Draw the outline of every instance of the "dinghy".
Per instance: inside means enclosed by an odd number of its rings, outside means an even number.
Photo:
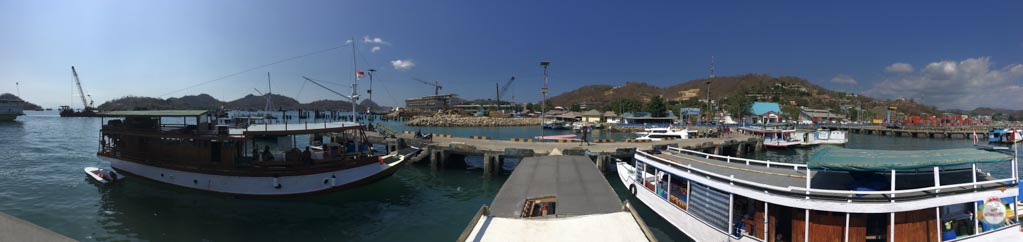
[[[104,169],[96,167],[85,167],[84,170],[87,175],[99,182],[103,184],[107,184],[121,180],[125,178],[123,176],[111,170]]]

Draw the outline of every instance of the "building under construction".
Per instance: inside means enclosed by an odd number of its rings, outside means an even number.
[[[434,95],[418,97],[405,100],[405,109],[412,112],[435,112],[439,110],[446,110],[452,107],[455,96],[455,94],[441,94],[439,95]]]

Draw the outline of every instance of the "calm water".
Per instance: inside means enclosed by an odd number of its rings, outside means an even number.
[[[458,236],[481,205],[489,203],[503,184],[504,177],[484,179],[480,170],[459,167],[435,172],[422,165],[405,167],[391,177],[372,184],[341,192],[294,198],[238,198],[183,189],[135,178],[113,186],[101,187],[87,180],[81,169],[86,166],[109,166],[95,157],[100,120],[87,118],[58,118],[55,113],[32,113],[15,121],[0,123],[0,183],[6,185],[0,191],[0,211],[22,218],[73,238],[86,241],[135,240],[166,241],[248,241],[271,240],[306,241],[451,241]],[[853,135],[849,148],[898,149],[929,149],[973,146],[966,140],[941,140]],[[456,135],[482,135],[505,138],[531,136],[540,129],[532,127],[510,128],[452,128],[424,129],[424,132],[450,133]],[[632,201],[640,214],[661,241],[692,241],[636,200]],[[771,151],[755,155],[760,158],[801,163],[815,149],[798,149],[785,151]],[[613,175],[609,175],[612,186],[622,199],[631,199]],[[1007,176],[1009,171],[989,169],[997,177]],[[392,127],[411,130],[398,123],[388,123]]]

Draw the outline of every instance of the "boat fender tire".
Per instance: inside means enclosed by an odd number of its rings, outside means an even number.
[[[637,192],[635,184],[631,184],[629,188],[630,194],[634,197],[636,196],[636,192]]]

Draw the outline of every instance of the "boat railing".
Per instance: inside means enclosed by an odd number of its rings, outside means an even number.
[[[680,153],[685,153],[698,156],[702,156],[708,159],[714,158],[715,159],[722,160],[728,163],[744,163],[747,165],[755,164],[759,164],[768,167],[789,167],[795,170],[803,169],[807,169],[807,165],[803,164],[798,164],[783,162],[773,162],[769,160],[759,160],[735,157],[718,155],[702,152],[684,149],[674,147],[670,147],[667,149]]]
[[[806,165],[798,164],[787,164],[797,170],[806,171],[806,185],[801,187],[797,186],[776,186],[747,180],[730,175],[726,176],[696,168],[691,165],[685,165],[652,155],[646,152],[637,150],[636,154],[676,168],[682,168],[681,172],[698,174],[697,178],[726,182],[731,185],[740,185],[760,189],[766,192],[774,192],[795,197],[803,197],[807,199],[816,199],[835,200],[839,199],[851,201],[855,198],[855,200],[881,200],[890,202],[916,200],[928,198],[934,198],[935,194],[954,192],[987,190],[1016,184],[1014,178],[1010,178],[935,186],[908,189],[879,191],[866,191],[823,189],[812,188],[810,182],[810,170]],[[759,161],[748,159],[739,158],[743,162],[749,160],[750,164],[755,163],[781,165],[776,162]],[[702,153],[704,157],[729,157],[713,155],[700,152],[689,151],[689,153]],[[879,195],[884,197],[883,199],[859,196]],[[688,150],[674,148],[673,150],[684,151]]]
[[[487,216],[490,214],[490,210],[487,205],[483,205],[475,214],[468,224],[466,228],[460,235],[456,241],[463,242],[468,240],[468,237],[475,228],[479,221],[483,216]],[[481,231],[479,233],[483,232],[481,227]]]

